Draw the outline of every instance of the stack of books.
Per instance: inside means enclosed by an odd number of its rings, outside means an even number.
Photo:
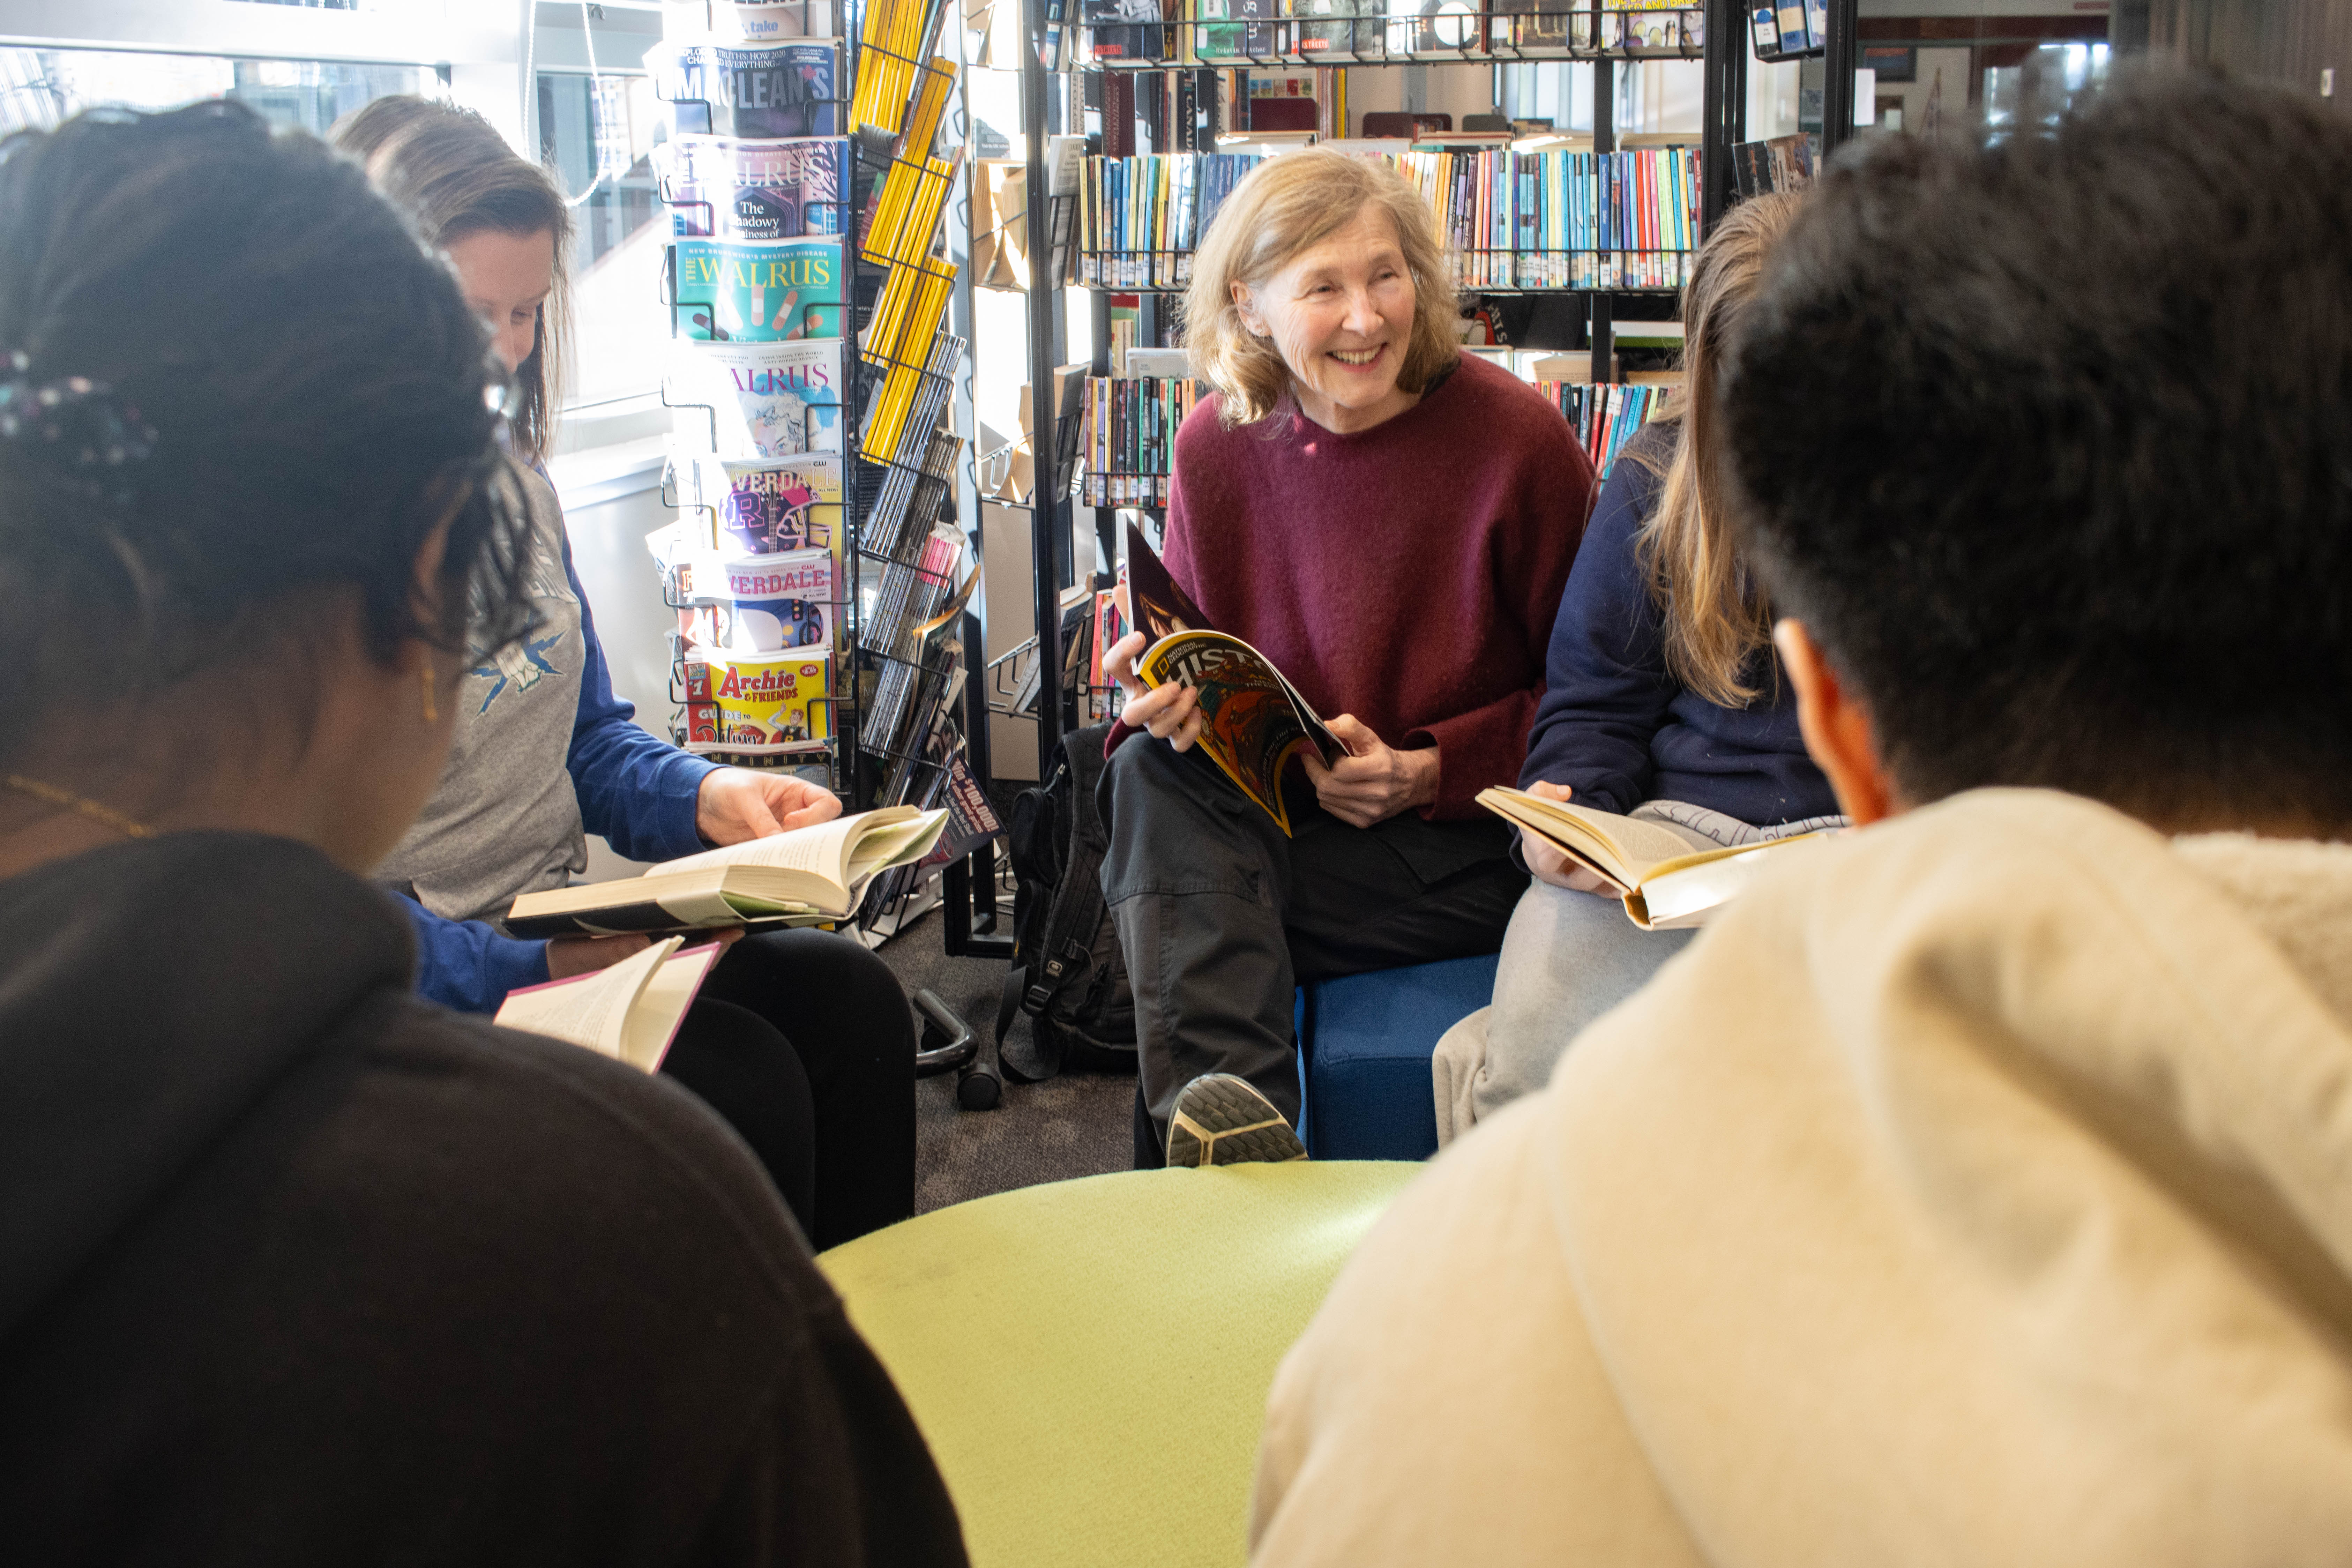
[[[1126,65],[1288,61],[1313,63],[1341,57],[1363,60],[1424,58],[1457,60],[1490,55],[1506,60],[1606,52],[1622,56],[1692,57],[1706,47],[1706,11],[1685,0],[1483,0],[1475,5],[1458,0],[1081,0],[1077,15],[1087,29],[1086,57]]]
[[[865,12],[857,89],[853,110],[861,142],[876,152],[883,170],[860,226],[860,257],[884,275],[871,321],[860,340],[860,355],[878,370],[861,425],[860,451],[877,463],[898,463],[920,458],[964,345],[940,331],[958,268],[938,253],[942,216],[962,153],[959,147],[946,159],[933,154],[955,83],[953,61],[929,56],[946,13],[941,0],[876,0]]]
[[[1430,202],[1444,239],[1458,261],[1457,283],[1470,289],[1659,289],[1683,286],[1700,223],[1697,150],[1671,147],[1599,153],[1562,151],[1411,151],[1391,160]]]

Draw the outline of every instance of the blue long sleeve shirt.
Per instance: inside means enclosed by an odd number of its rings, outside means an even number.
[[[701,780],[717,767],[640,729],[634,721],[634,706],[613,694],[608,667],[566,540],[562,561],[571,591],[578,600],[584,655],[576,718],[566,762],[586,830],[604,837],[617,852],[633,859],[658,862],[707,848],[696,826],[696,804]],[[431,1000],[464,1012],[493,1013],[511,989],[549,980],[545,942],[509,938],[482,921],[446,921],[405,897],[401,901],[415,929],[419,955],[417,990]]]
[[[1640,527],[1658,503],[1664,479],[1636,456],[1637,450],[1663,468],[1672,454],[1675,426],[1644,431],[1613,466],[1568,581],[1548,649],[1547,688],[1535,716],[1520,785],[1544,781],[1569,784],[1579,802],[1622,814],[1651,799],[1669,799],[1700,805],[1759,826],[1833,814],[1839,809],[1828,781],[1807,755],[1799,730],[1794,695],[1769,648],[1759,654],[1746,680],[1760,692],[1746,708],[1724,708],[1684,688],[1667,669],[1660,609],[1635,555]]]

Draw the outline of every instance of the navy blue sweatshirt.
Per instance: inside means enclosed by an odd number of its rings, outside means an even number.
[[[1602,490],[1570,576],[1549,645],[1547,689],[1538,705],[1519,783],[1566,783],[1578,802],[1622,814],[1653,798],[1688,802],[1759,826],[1832,814],[1840,809],[1825,777],[1807,756],[1799,730],[1794,695],[1769,648],[1759,655],[1745,680],[1760,693],[1747,708],[1723,708],[1684,688],[1668,671],[1662,637],[1662,614],[1636,559],[1635,537],[1658,500],[1664,479],[1638,458],[1666,467],[1680,426],[1668,425],[1646,428],[1621,454]]]

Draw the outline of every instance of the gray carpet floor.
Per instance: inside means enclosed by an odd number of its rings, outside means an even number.
[[[953,1074],[941,1074],[918,1081],[917,1211],[922,1213],[1013,1188],[1131,1168],[1133,1076],[1071,1074],[1034,1085],[1007,1083],[997,1108],[981,1112],[958,1109]],[[940,916],[935,910],[878,949],[909,994],[928,987],[986,1039],[992,1035],[1006,967],[1003,961],[950,957],[944,952]],[[1016,1046],[1025,1045],[1030,1020],[1017,1016],[1010,1032]]]

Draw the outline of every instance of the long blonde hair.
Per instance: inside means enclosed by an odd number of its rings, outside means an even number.
[[[1407,393],[1420,393],[1459,359],[1455,294],[1429,205],[1386,163],[1326,150],[1306,149],[1273,157],[1245,176],[1224,201],[1196,252],[1183,312],[1185,340],[1193,371],[1220,395],[1220,419],[1226,427],[1257,422],[1274,410],[1289,386],[1290,374],[1275,343],[1246,330],[1233,297],[1233,284],[1258,287],[1300,252],[1354,220],[1368,205],[1389,216],[1415,289],[1415,315],[1397,381]]]
[[[1721,707],[1744,707],[1759,690],[1741,679],[1755,655],[1769,646],[1772,615],[1764,593],[1732,545],[1727,514],[1723,446],[1714,403],[1721,357],[1773,247],[1802,206],[1798,194],[1779,192],[1749,198],[1726,213],[1701,247],[1683,300],[1685,385],[1677,398],[1678,436],[1658,504],[1636,536],[1636,554],[1663,614],[1663,642],[1668,669],[1683,686]]]

